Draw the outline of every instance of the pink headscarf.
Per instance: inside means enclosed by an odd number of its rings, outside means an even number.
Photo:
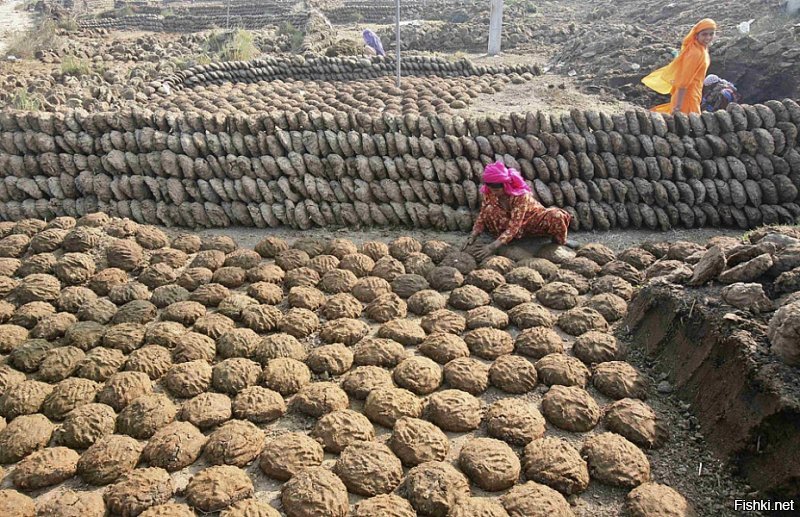
[[[503,183],[505,194],[511,196],[520,196],[532,191],[528,185],[527,185],[518,171],[512,168],[507,168],[501,161],[486,165],[482,178],[483,185],[479,188],[482,194],[487,194],[490,190],[484,183]]]

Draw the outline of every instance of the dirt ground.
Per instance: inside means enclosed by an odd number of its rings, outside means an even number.
[[[334,238],[345,238],[357,243],[373,240],[389,241],[401,235],[407,235],[424,242],[428,240],[439,240],[455,245],[461,245],[469,234],[454,232],[440,232],[433,230],[416,229],[410,230],[406,229],[398,230],[365,228],[357,230],[349,229],[321,230],[322,229],[300,230],[290,228],[262,229],[243,227],[230,227],[232,228],[203,230],[193,232],[202,235],[228,235],[235,239],[241,246],[252,247],[267,235],[276,235],[286,239],[292,239],[311,236],[328,236]],[[712,228],[702,229],[675,229],[665,232],[642,230],[614,230],[606,232],[576,232],[570,234],[570,238],[581,244],[595,242],[603,244],[618,252],[646,241],[688,241],[702,243],[716,236],[730,236],[737,237],[743,235],[740,230]],[[545,240],[534,238],[529,238],[514,242],[516,246],[534,253]],[[173,229],[172,232],[181,233],[181,229]]]
[[[527,55],[503,53],[498,56],[489,56],[485,54],[467,54],[468,58],[477,64],[489,66],[499,64],[513,65],[534,63],[540,65],[545,73],[524,84],[508,84],[501,94],[493,95],[481,94],[463,113],[500,114],[514,112],[541,111],[557,114],[567,112],[572,109],[601,111],[612,113],[634,108],[632,104],[621,101],[602,91],[588,93],[580,89],[572,77],[546,67],[546,54]]]
[[[619,112],[633,107],[632,105],[612,98],[605,99],[579,91],[571,78],[548,73],[523,84],[508,84],[500,95],[494,95],[482,94],[473,100],[469,108],[461,111],[465,113],[492,114],[502,114],[514,112],[541,111],[557,114],[568,112],[572,109],[612,112]]]
[[[0,2],[0,56],[4,53],[6,48],[14,33],[27,29],[32,24],[32,19],[29,12],[22,10],[18,10],[18,6],[24,3],[22,0],[12,0],[7,2]]]

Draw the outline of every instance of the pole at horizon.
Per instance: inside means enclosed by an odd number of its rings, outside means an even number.
[[[400,0],[395,0],[396,6],[396,76],[396,85],[399,89],[401,82],[401,61],[400,38]]]
[[[503,0],[490,0],[490,20],[488,44],[488,56],[494,56],[500,53],[501,47],[501,41],[502,23],[504,3]]]

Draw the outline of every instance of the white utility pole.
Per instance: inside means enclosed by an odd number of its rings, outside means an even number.
[[[493,56],[499,54],[501,47],[501,39],[503,10],[504,4],[503,0],[490,0],[490,21],[488,45],[488,55]]]
[[[401,43],[400,32],[400,0],[395,0],[396,6],[396,74],[397,76],[396,81],[396,85],[399,89],[401,82],[401,51],[400,47]]]

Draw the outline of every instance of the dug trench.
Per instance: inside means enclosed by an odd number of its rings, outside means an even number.
[[[649,284],[632,302],[625,322],[620,327],[633,350],[641,352],[654,362],[678,397],[690,404],[709,447],[724,460],[729,462],[760,496],[782,500],[795,499],[800,495],[800,381],[792,369],[769,355],[766,327],[755,320],[746,319],[709,300],[709,293],[702,290],[691,290],[663,284]]]

